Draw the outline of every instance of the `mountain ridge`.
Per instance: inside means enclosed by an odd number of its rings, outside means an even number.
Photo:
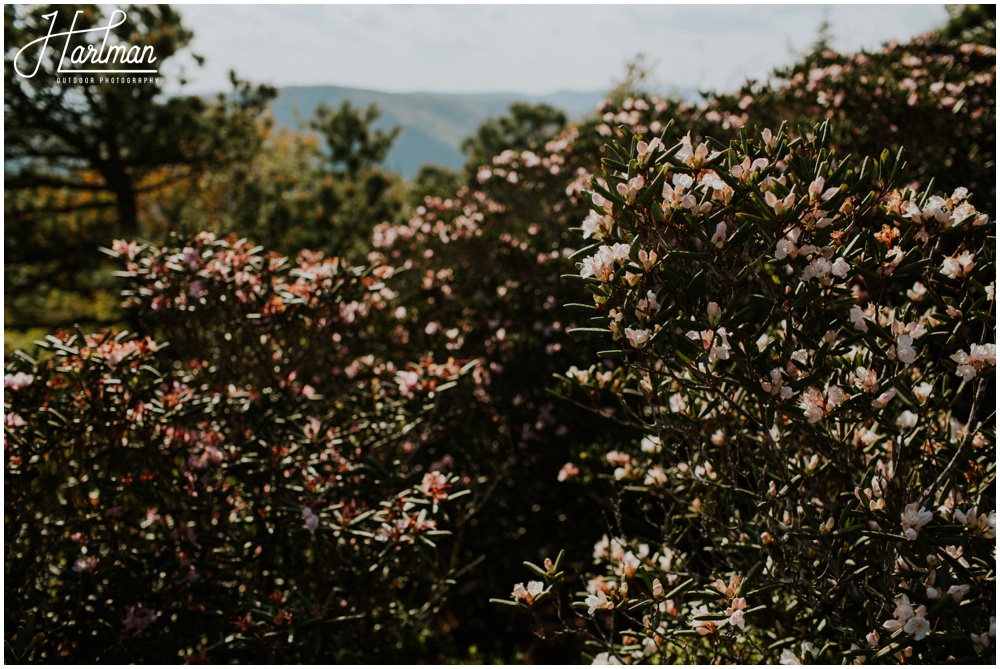
[[[336,108],[346,100],[356,107],[365,109],[374,102],[383,114],[374,124],[375,128],[389,129],[398,125],[403,130],[384,161],[384,167],[412,179],[422,165],[430,163],[456,170],[464,166],[465,158],[460,149],[463,140],[473,134],[483,122],[506,114],[511,104],[518,102],[545,103],[563,110],[570,119],[579,119],[592,111],[606,93],[597,91],[558,91],[545,95],[495,92],[473,93],[446,93],[424,92],[394,93],[375,90],[331,85],[289,86],[280,88],[278,97],[270,105],[276,126],[299,129],[311,116],[320,103]]]

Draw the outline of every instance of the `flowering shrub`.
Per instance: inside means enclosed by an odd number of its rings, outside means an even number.
[[[996,41],[995,24],[990,22],[956,40],[939,33],[929,33],[902,44],[893,42],[872,53],[842,54],[826,49],[810,55],[791,68],[778,71],[768,85],[749,83],[736,93],[715,96],[704,111],[707,133],[717,136],[726,127],[738,127],[747,123],[776,127],[784,120],[794,120],[808,126],[827,118],[832,122],[833,144],[856,155],[874,155],[887,147],[894,153],[905,146],[910,167],[906,177],[927,185],[932,177],[948,193],[959,187],[968,187],[977,206],[995,216]]]
[[[449,571],[437,548],[464,491],[457,477],[432,469],[421,455],[427,443],[435,441],[448,412],[440,399],[470,371],[454,359],[399,362],[354,348],[352,339],[384,309],[388,267],[353,268],[338,260],[303,254],[294,264],[236,240],[201,235],[182,247],[160,249],[118,242],[115,253],[127,265],[132,313],[158,338],[114,334],[49,336],[46,346],[54,355],[42,362],[18,357],[5,369],[6,507],[8,624],[34,619],[45,638],[35,651],[37,659],[83,658],[110,662],[179,659],[359,660],[395,656],[400,644],[411,643],[441,603]],[[413,631],[376,643],[388,629]]]
[[[916,659],[933,662],[990,655],[995,618],[995,426],[992,408],[995,242],[993,222],[970,205],[965,188],[945,197],[898,187],[901,165],[887,153],[860,164],[829,149],[828,128],[824,124],[805,137],[745,132],[729,146],[683,139],[673,146],[626,133],[628,144],[612,146],[601,174],[591,182],[593,211],[581,228],[590,245],[578,251],[578,280],[593,294],[592,327],[576,330],[606,339],[614,369],[566,374],[567,394],[612,386],[645,438],[607,454],[590,474],[617,482],[617,527],[594,548],[595,567],[573,605],[592,622],[596,662],[656,661],[823,662]],[[546,597],[559,580],[546,574],[529,596]],[[516,590],[513,598],[530,609],[530,599]]]

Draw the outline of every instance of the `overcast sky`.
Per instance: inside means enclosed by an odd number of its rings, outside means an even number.
[[[833,47],[842,50],[875,49],[889,39],[903,40],[942,25],[948,15],[943,5],[698,5],[295,5],[180,5],[178,9],[195,35],[192,50],[208,59],[204,68],[185,67],[192,93],[228,89],[228,71],[234,68],[243,79],[276,85],[327,84],[392,91],[551,93],[558,90],[603,91],[624,74],[625,64],[641,51],[654,66],[656,89],[666,92],[673,86],[723,90],[733,88],[749,77],[764,78],[773,67],[790,64],[815,41],[822,21],[830,21]]]

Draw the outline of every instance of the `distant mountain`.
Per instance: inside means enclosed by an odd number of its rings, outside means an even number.
[[[464,157],[460,150],[461,143],[489,118],[505,115],[513,102],[545,103],[563,110],[572,119],[579,119],[590,113],[603,98],[604,92],[559,92],[547,95],[527,95],[512,93],[464,94],[414,93],[400,94],[332,86],[298,86],[281,88],[277,99],[271,103],[276,125],[296,128],[300,121],[307,121],[321,102],[336,108],[346,99],[356,107],[365,108],[373,102],[383,112],[375,127],[388,129],[398,125],[402,130],[384,164],[386,168],[400,173],[409,178],[414,177],[422,165],[430,163],[458,170],[464,163]]]

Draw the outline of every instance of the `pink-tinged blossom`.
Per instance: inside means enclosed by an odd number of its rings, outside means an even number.
[[[637,155],[640,164],[644,164],[652,155],[656,150],[665,148],[659,138],[655,138],[648,143],[644,141],[638,141],[636,148]]]
[[[592,276],[604,283],[610,282],[614,275],[616,262],[625,262],[628,258],[628,245],[620,243],[613,246],[601,246],[593,256],[583,259],[580,274],[582,278]]]
[[[874,321],[875,315],[874,305],[870,305],[864,309],[857,305],[853,305],[850,311],[850,319],[855,329],[864,332],[868,331],[866,320]]]
[[[773,209],[776,215],[780,215],[793,206],[796,199],[794,193],[790,193],[782,200],[771,191],[765,192],[765,198],[766,204]]]
[[[720,319],[722,311],[718,303],[713,301],[708,303],[707,310],[708,320],[711,325],[717,325]]]
[[[625,328],[625,334],[630,344],[635,348],[641,349],[645,346],[650,336],[649,330],[643,329],[639,329]]]
[[[777,260],[781,260],[787,257],[795,258],[798,254],[799,250],[793,240],[786,237],[777,241],[774,255]]]
[[[627,183],[619,183],[616,187],[617,192],[625,198],[626,203],[631,204],[635,201],[635,197],[645,184],[645,181],[642,175],[638,175],[630,179]]]
[[[959,365],[956,371],[956,375],[960,376],[966,381],[970,381],[982,370],[988,365],[995,365],[995,344],[973,344],[970,348],[969,354],[962,350],[952,355],[951,359]]]
[[[644,270],[648,272],[655,264],[657,260],[657,253],[653,250],[648,252],[644,249],[640,249],[638,252],[638,258],[643,267]]]
[[[952,585],[948,590],[946,594],[951,597],[957,602],[961,602],[968,594],[971,588],[968,584],[962,584],[958,585]]]
[[[918,511],[916,503],[910,503],[904,507],[904,511],[901,514],[901,523],[904,535],[908,540],[912,541],[916,540],[919,534],[919,529],[928,524],[933,518],[933,513],[922,506]]]
[[[921,282],[915,282],[912,288],[907,290],[907,297],[912,301],[917,302],[922,301],[926,294],[926,288]]]
[[[700,617],[712,614],[707,605],[703,604],[693,609],[690,621],[691,625],[699,635],[705,636],[716,633],[720,626],[716,621],[710,620],[701,620]],[[729,621],[722,620],[722,625]]]
[[[448,498],[448,493],[447,491],[450,486],[447,482],[447,477],[443,474],[437,471],[426,472],[418,489],[429,499],[436,501],[444,500]]]
[[[946,257],[942,263],[940,270],[942,274],[952,279],[956,279],[960,277],[966,277],[974,266],[974,256],[970,251],[966,251],[956,256]]]
[[[912,391],[914,396],[920,404],[924,404],[927,400],[932,392],[933,386],[925,381],[913,387]]]
[[[807,281],[815,278],[821,280],[826,278],[831,273],[832,267],[831,263],[823,256],[816,256],[806,267],[802,273],[802,280]]]
[[[597,240],[601,240],[610,232],[612,220],[610,216],[598,214],[596,211],[591,211],[588,216],[581,225],[584,239],[593,238]]]
[[[800,401],[800,405],[809,423],[815,423],[829,414],[847,398],[839,386],[827,386],[825,394],[817,388],[811,387],[805,391]]]
[[[727,238],[727,225],[725,221],[718,222],[718,224],[711,240],[712,244],[718,248],[722,248]]]
[[[880,394],[872,403],[873,408],[880,409],[887,405],[896,395],[896,391],[893,387]]]
[[[90,556],[80,556],[74,563],[71,570],[76,573],[84,573],[92,571],[99,561],[98,557]]]
[[[609,600],[606,594],[603,590],[598,589],[596,592],[590,595],[584,600],[588,608],[588,614],[592,616],[596,610],[610,610],[614,608],[613,602]]]
[[[576,465],[572,463],[565,463],[557,475],[558,482],[563,482],[578,475],[580,471]]]
[[[717,360],[727,360],[730,358],[731,346],[728,340],[728,334],[725,328],[720,328],[716,329],[716,334],[721,341],[717,344],[713,343],[709,353],[709,363],[714,362]]]
[[[878,388],[878,376],[874,369],[870,369],[863,367],[858,367],[852,375],[854,385],[865,392],[872,393]]]
[[[746,600],[742,597],[737,597],[732,600],[731,605],[727,608],[726,613],[730,615],[728,623],[743,630],[746,624],[744,611],[746,607]]]
[[[395,379],[402,395],[411,398],[413,397],[413,392],[419,385],[419,376],[415,371],[401,370],[397,372]]]
[[[522,583],[517,583],[514,587],[511,596],[514,600],[525,604],[531,606],[538,597],[544,590],[544,584],[538,581],[529,581],[526,586]]]
[[[630,551],[622,558],[617,570],[617,573],[624,578],[630,578],[634,576],[636,571],[641,565],[640,559]]]
[[[897,344],[895,350],[895,354],[898,360],[905,364],[912,364],[916,358],[916,349],[912,346],[913,338],[907,335],[900,335],[897,339]]]
[[[32,383],[34,379],[34,375],[32,375],[19,372],[15,374],[5,374],[4,379],[4,388],[9,390],[18,391],[26,387]]]

